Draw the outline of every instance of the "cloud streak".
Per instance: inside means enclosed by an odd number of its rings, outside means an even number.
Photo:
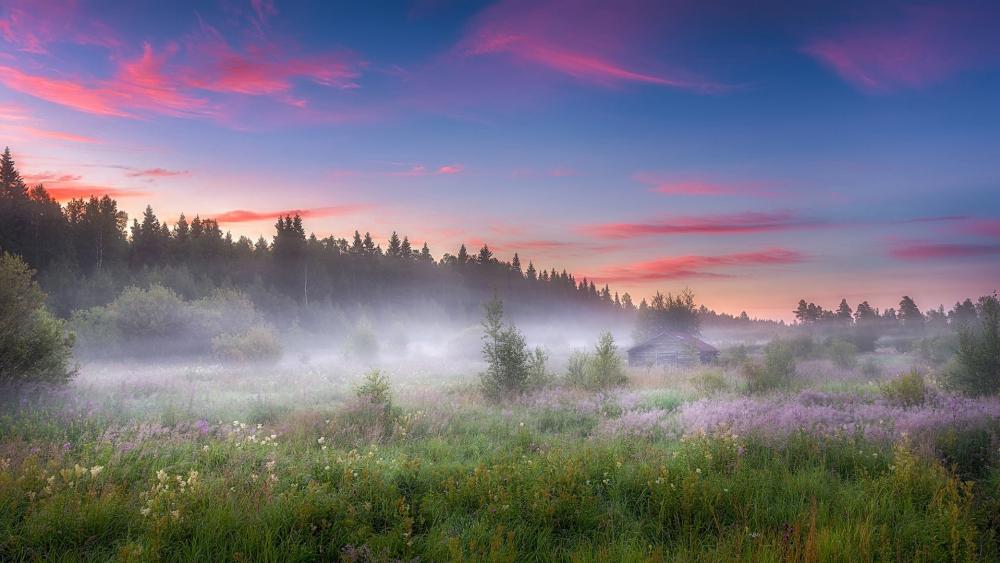
[[[665,173],[644,171],[633,174],[632,178],[638,182],[649,186],[649,191],[667,195],[702,196],[744,195],[761,196],[774,196],[778,194],[773,190],[774,185],[763,182],[720,182],[696,178],[677,178]]]
[[[731,275],[713,270],[752,266],[797,264],[806,261],[809,257],[797,251],[781,248],[772,248],[759,251],[716,255],[690,255],[669,257],[609,267],[592,276],[595,280],[608,283],[633,283],[695,278],[714,278],[731,277]]]
[[[645,222],[596,224],[582,227],[582,231],[598,237],[617,239],[656,235],[676,235],[691,234],[712,235],[775,232],[822,227],[828,224],[825,220],[799,216],[787,211],[770,213],[758,212],[748,212],[731,214],[696,216],[681,216],[655,221]]]
[[[213,219],[220,223],[239,223],[269,220],[273,220],[279,217],[297,214],[303,218],[317,218],[349,215],[368,210],[374,206],[367,204],[345,204],[343,205],[273,211],[256,211],[240,209],[228,211],[212,216]]]
[[[1000,255],[1000,244],[941,243],[937,242],[904,242],[894,245],[889,251],[890,256],[900,260],[909,261],[923,261],[941,259],[974,258],[985,258]]]
[[[728,86],[676,69],[667,69],[643,60],[641,54],[645,51],[642,39],[656,34],[653,26],[668,19],[655,12],[655,5],[624,1],[618,10],[609,10],[606,3],[574,0],[547,0],[541,1],[501,0],[477,16],[459,45],[458,52],[467,57],[503,56],[590,84],[609,86],[625,83],[637,83],[678,88],[701,93],[716,93],[728,90]]]
[[[906,6],[897,18],[885,21],[872,21],[844,26],[829,33],[812,38],[803,46],[802,51],[829,68],[854,87],[869,94],[884,94],[906,89],[917,89],[941,82],[963,71],[1000,63],[1000,47],[995,40],[994,23],[999,12],[994,7],[974,2],[957,2],[951,4]]]

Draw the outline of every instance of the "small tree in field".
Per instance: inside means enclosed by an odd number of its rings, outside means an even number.
[[[606,387],[624,384],[627,380],[623,367],[622,360],[612,334],[608,331],[601,335],[595,350],[589,369],[590,373],[588,378],[594,387]]]
[[[983,297],[979,300],[978,309],[979,327],[970,323],[959,327],[959,347],[955,363],[944,374],[948,385],[966,393],[977,395],[994,395],[1000,392],[1000,301],[996,294]]]
[[[32,279],[33,272],[19,257],[5,253],[0,256],[0,385],[15,385],[29,383],[66,383],[73,375],[75,370],[70,366],[70,356],[74,340],[73,335],[65,330],[63,322],[53,317],[44,307],[45,295]]]
[[[487,364],[487,370],[480,375],[484,393],[495,398],[521,392],[528,386],[531,364],[524,337],[513,324],[503,325],[503,302],[495,296],[484,305],[484,319],[482,324],[484,329],[482,354]]]

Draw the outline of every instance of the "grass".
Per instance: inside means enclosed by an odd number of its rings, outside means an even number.
[[[696,397],[645,376],[641,390],[594,395],[576,390],[548,390],[503,404],[488,404],[464,385],[429,392],[421,382],[394,385],[399,406],[391,416],[367,417],[349,392],[352,381],[321,393],[338,401],[297,407],[264,394],[233,406],[197,404],[189,408],[174,396],[130,398],[124,391],[110,405],[66,404],[66,397],[42,398],[0,414],[0,560],[369,561],[399,560],[604,561],[752,560],[756,561],[997,560],[1000,471],[994,463],[966,481],[915,443],[869,443],[856,438],[791,437],[779,444],[749,436],[682,434],[671,417],[679,405]],[[660,413],[659,432],[625,438],[600,433],[601,425],[631,412]],[[141,399],[148,410],[115,408]],[[241,410],[245,419],[220,417]]]

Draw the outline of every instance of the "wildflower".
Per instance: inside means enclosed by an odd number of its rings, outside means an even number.
[[[325,437],[321,436],[322,437],[318,438],[317,443],[321,445],[325,443]]]
[[[179,520],[180,516],[180,514],[179,510],[173,510],[172,512],[171,510],[171,515],[175,520]]]
[[[202,450],[206,452],[209,451],[209,447],[207,444],[203,446]]]
[[[103,470],[103,466],[94,466],[90,468],[90,473],[92,478],[96,478],[101,472]]]
[[[164,470],[160,469],[159,471],[158,469],[156,476],[158,481],[162,483],[166,482],[167,478],[168,478],[167,474]]]
[[[701,474],[701,470],[700,468],[696,468],[695,472],[698,474]]]
[[[140,510],[140,514],[143,516],[147,516],[150,514],[151,510],[150,508],[146,507],[145,507]]]

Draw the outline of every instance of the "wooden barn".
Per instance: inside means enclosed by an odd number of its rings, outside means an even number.
[[[629,365],[633,367],[662,366],[680,366],[693,365],[697,363],[709,363],[716,359],[719,353],[718,349],[694,336],[683,332],[665,331],[637,344],[627,350],[628,360]]]

